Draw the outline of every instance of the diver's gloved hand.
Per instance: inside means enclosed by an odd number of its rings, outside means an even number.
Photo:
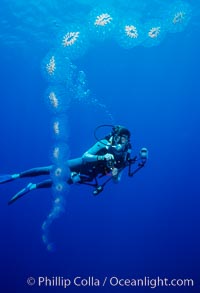
[[[112,154],[108,153],[102,156],[98,156],[98,160],[103,161],[112,161],[110,160],[114,161],[114,156]]]

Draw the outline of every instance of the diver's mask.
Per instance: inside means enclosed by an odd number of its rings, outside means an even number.
[[[114,144],[113,149],[114,147],[117,152],[125,151],[123,150],[125,150],[128,143],[129,142],[128,137],[127,135],[118,136],[118,135],[114,137],[115,146]]]

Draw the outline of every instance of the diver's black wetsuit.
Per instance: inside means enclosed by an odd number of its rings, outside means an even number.
[[[119,169],[125,166],[130,156],[130,148],[126,150],[121,151],[117,151],[111,144],[108,140],[104,139],[96,143],[93,147],[83,154],[83,156],[79,158],[73,159],[67,161],[67,165],[71,173],[74,172],[80,174],[80,183],[91,181],[99,175],[104,176],[111,172],[113,166]],[[29,177],[33,177],[43,175],[48,175],[52,172],[53,165],[48,166],[34,168],[21,172],[19,175],[20,178]],[[36,188],[47,188],[51,187],[53,183],[51,179],[48,179],[36,184]],[[107,153],[112,154],[114,158],[114,161],[110,162],[103,160],[98,159],[102,157]],[[66,183],[72,184],[73,182],[68,178]]]
[[[102,191],[105,185],[111,180],[114,182],[119,182],[122,171],[127,165],[129,168],[128,175],[131,177],[141,169],[145,164],[148,157],[148,151],[145,147],[140,150],[139,157],[130,158],[131,148],[129,141],[120,144],[115,140],[113,134],[105,139],[99,141],[79,158],[69,160],[66,162],[66,166],[69,170],[68,176],[64,180],[69,184],[77,183],[90,185],[95,188],[92,194],[97,195]],[[0,184],[12,181],[19,178],[32,177],[54,174],[56,176],[57,170],[59,175],[60,170],[53,165],[33,168],[16,174],[8,174],[0,176]],[[24,188],[17,193],[9,200],[8,204],[11,204],[27,193],[35,189],[42,188],[50,188],[53,184],[53,180],[50,178],[38,183],[30,183]],[[100,178],[107,175],[111,175],[100,184],[99,183]],[[131,172],[131,165],[135,163],[137,160],[137,165],[135,170]]]
[[[148,151],[145,147],[140,150],[139,157],[130,158],[131,149],[130,140],[131,133],[127,128],[120,125],[101,125],[96,129],[106,126],[112,126],[112,131],[104,139],[100,140],[95,136],[98,141],[94,146],[84,153],[82,157],[69,160],[66,162],[61,162],[64,164],[63,169],[66,174],[64,178],[62,176],[63,171],[61,166],[52,165],[34,168],[15,174],[7,174],[0,176],[0,184],[12,181],[19,178],[34,177],[44,175],[52,175],[51,177],[38,183],[30,183],[11,198],[8,203],[10,204],[14,202],[25,194],[35,189],[42,188],[50,188],[55,183],[56,189],[63,190],[63,179],[68,184],[76,183],[89,185],[95,188],[93,192],[94,195],[99,194],[107,183],[111,180],[116,183],[119,182],[123,169],[128,165],[128,175],[131,177],[141,169],[146,162],[148,155]],[[133,172],[131,169],[131,165],[135,163],[137,160],[137,167]],[[102,177],[108,175],[108,177],[100,182]],[[53,180],[54,175],[58,180]]]

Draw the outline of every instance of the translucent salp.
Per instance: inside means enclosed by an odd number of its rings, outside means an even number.
[[[111,7],[99,6],[101,7],[97,7],[93,10],[91,12],[89,15],[89,19],[88,21],[89,25],[88,29],[89,33],[89,37],[97,41],[102,41],[112,36],[113,33],[115,29],[116,25],[118,21],[117,15],[113,7],[109,6]]]
[[[51,161],[52,163],[57,165],[57,164],[61,162],[61,163],[64,162],[69,159],[69,155],[70,153],[68,144],[66,143],[61,142],[60,144],[59,142],[53,146],[51,153]]]
[[[72,60],[77,59],[83,56],[86,52],[89,46],[88,35],[84,28],[84,26],[80,27],[82,26],[76,24],[72,24],[62,29],[58,37],[57,46],[62,52],[63,55]]]
[[[63,83],[67,85],[71,85],[74,69],[74,68],[69,58],[68,58],[64,55],[63,55],[61,50],[57,50],[57,51],[50,52],[43,60],[42,65],[42,71],[44,76],[49,83],[53,83],[57,85],[61,83]]]
[[[172,33],[180,32],[184,30],[188,24],[191,18],[192,13],[192,9],[190,4],[186,2],[182,1],[178,1],[169,6],[168,10],[165,15],[165,19],[167,30]]]
[[[54,140],[61,141],[65,141],[68,136],[69,130],[68,121],[66,117],[67,116],[63,114],[53,118],[52,123],[52,131]]]
[[[144,24],[144,41],[142,45],[146,47],[156,46],[159,45],[166,35],[166,30],[165,26],[161,20],[159,19],[153,19],[148,22]]]
[[[141,44],[144,40],[144,32],[141,24],[138,20],[132,19],[127,19],[129,20],[125,20],[119,23],[116,30],[115,37],[119,45],[126,49],[130,49]]]
[[[59,114],[67,111],[70,105],[71,96],[69,91],[65,85],[59,85],[57,86],[56,85],[48,87],[45,93],[45,101],[50,111],[55,114]]]

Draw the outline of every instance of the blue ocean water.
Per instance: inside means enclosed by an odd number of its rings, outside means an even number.
[[[118,37],[88,43],[89,49],[80,57],[72,61],[79,69],[85,72],[91,93],[87,100],[73,100],[68,111],[70,158],[78,157],[96,142],[92,133],[97,125],[114,123],[125,125],[132,131],[133,154],[137,154],[142,146],[149,149],[149,160],[145,168],[134,177],[129,179],[125,171],[119,185],[109,184],[98,197],[93,197],[91,188],[84,186],[72,186],[66,196],[66,212],[55,220],[50,227],[51,238],[57,247],[53,253],[47,251],[41,239],[42,231],[41,226],[51,209],[52,203],[52,190],[40,190],[34,191],[11,206],[6,206],[10,197],[27,184],[30,179],[24,179],[0,186],[1,259],[1,271],[0,284],[1,292],[33,292],[46,291],[59,292],[65,289],[61,286],[44,287],[28,286],[26,278],[41,276],[71,278],[78,276],[88,279],[89,275],[102,280],[106,277],[133,278],[156,277],[173,279],[190,278],[196,283],[194,287],[158,288],[159,292],[199,292],[200,275],[199,236],[199,169],[200,157],[198,152],[200,144],[199,133],[200,118],[199,111],[199,63],[199,4],[194,1],[190,1],[192,9],[190,22],[181,32],[167,33],[160,44],[153,46],[138,45],[129,50],[120,46]],[[1,102],[0,113],[1,131],[0,174],[13,173],[37,166],[44,166],[50,164],[50,150],[54,142],[51,131],[52,114],[46,105],[44,97],[48,84],[42,73],[42,62],[47,54],[58,46],[57,37],[63,29],[72,23],[82,24],[86,21],[92,11],[98,8],[97,1],[28,1],[1,1],[0,57]],[[104,6],[120,11],[126,19],[127,6],[139,17],[151,19],[167,9],[171,1],[146,1],[142,5],[136,1],[106,1]],[[87,286],[65,288],[70,292],[83,291],[121,292],[127,290],[138,292],[150,291],[150,287],[107,286],[103,287]],[[32,182],[37,182],[37,178],[30,178]],[[96,105],[91,99],[97,99]]]

